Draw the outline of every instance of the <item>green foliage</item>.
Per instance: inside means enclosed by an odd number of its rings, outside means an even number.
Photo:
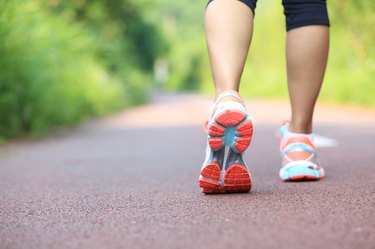
[[[373,81],[375,77],[375,48],[374,44],[375,36],[375,31],[373,27],[375,20],[374,12],[375,10],[375,1],[337,1],[329,1],[329,6],[331,21],[331,38],[330,55],[326,80],[326,85],[323,90],[322,94],[322,98],[339,102],[350,103],[375,107],[375,99],[372,97],[375,92],[375,85]]]
[[[282,6],[280,1],[270,0],[266,2],[261,0],[257,5],[256,14],[254,21],[254,33],[250,51],[243,75],[241,89],[244,95],[255,97],[287,97],[286,79],[285,46],[285,23]]]
[[[100,115],[123,107],[130,104],[143,102],[147,96],[153,61],[164,52],[166,46],[156,26],[146,20],[141,12],[141,5],[135,1],[64,1],[15,0],[0,2],[0,137],[7,138],[29,133],[39,135],[56,126],[73,124],[93,115]]]
[[[167,45],[163,40],[159,27],[147,20],[145,13],[150,3],[149,1],[123,0],[83,0],[79,1],[73,0],[55,1],[50,6],[55,13],[62,14],[67,19],[72,22],[82,24],[90,28],[89,30],[101,44],[101,55],[110,61],[116,60],[116,64],[127,63],[141,68],[149,72],[153,67],[155,59],[165,53]],[[112,64],[111,69],[116,70],[120,70]]]
[[[203,24],[203,17],[206,3],[200,1],[178,0],[180,1],[158,0],[155,6],[156,11],[150,13],[150,17],[162,28],[165,38],[168,39],[170,46],[167,58],[169,63],[170,76],[164,88],[171,90],[199,90],[202,85],[202,79],[209,73],[208,62],[206,54],[206,45],[204,41]]]
[[[35,1],[24,4],[12,2],[8,4],[2,4],[5,10],[1,15],[0,58],[0,118],[1,122],[0,131],[1,136],[8,137],[15,136],[23,132],[30,132],[37,134],[46,131],[49,127],[64,123],[70,124],[91,115],[104,113],[113,107],[117,107],[122,105],[119,94],[121,88],[119,84],[114,82],[109,83],[109,76],[90,56],[95,49],[93,42],[78,29],[71,27],[59,19],[43,14]]]

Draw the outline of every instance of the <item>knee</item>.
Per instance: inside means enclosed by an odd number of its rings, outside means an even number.
[[[303,26],[312,25],[325,25],[329,26],[330,24],[326,4],[326,0],[281,0],[284,7],[284,12],[286,19],[286,27],[288,32],[291,29]]]

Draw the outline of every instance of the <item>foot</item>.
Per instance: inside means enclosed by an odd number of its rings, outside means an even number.
[[[282,167],[279,173],[280,178],[284,181],[294,181],[317,180],[324,178],[325,172],[323,168],[320,164],[318,158],[316,154],[316,148],[313,141],[313,134],[305,134],[293,133],[288,131],[288,124],[285,124],[280,128],[279,133],[281,141],[280,142],[280,148],[282,159]]]
[[[237,92],[225,92],[218,97],[216,102],[213,107],[207,126],[208,137],[207,140],[206,159],[202,167],[199,179],[199,184],[203,193],[245,192],[249,192],[251,188],[251,177],[248,169],[243,159],[242,154],[249,146],[252,138],[253,130],[253,124],[241,98]]]

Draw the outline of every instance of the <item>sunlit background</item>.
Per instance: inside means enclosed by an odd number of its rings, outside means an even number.
[[[44,0],[0,0],[0,141],[26,134],[41,135],[55,127],[77,123],[89,117],[101,115],[146,102],[150,93],[156,89],[170,91],[192,91],[208,93],[213,91],[204,37],[203,19],[206,2],[185,0]],[[353,1],[345,0],[328,0],[329,12],[331,20],[331,48],[328,69],[320,99],[327,102],[375,107],[375,28],[375,2],[370,0]],[[259,0],[256,12],[254,36],[240,91],[247,97],[258,98],[287,98],[284,49],[285,43],[285,27],[281,0]]]

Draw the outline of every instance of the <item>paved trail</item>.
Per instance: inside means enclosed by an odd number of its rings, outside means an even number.
[[[315,131],[320,135],[333,139],[336,145],[322,142],[318,154],[326,167],[327,178],[319,182],[283,183],[277,177],[279,166],[278,141],[275,137],[275,132],[281,120],[289,115],[287,102],[249,101],[248,106],[255,119],[255,133],[252,145],[245,155],[253,176],[253,190],[248,194],[215,195],[208,196],[201,194],[197,184],[199,171],[204,158],[205,135],[201,125],[207,116],[210,102],[205,98],[193,95],[159,97],[151,104],[135,108],[111,117],[87,123],[71,131],[36,141],[19,141],[0,147],[0,249],[101,248],[192,248],[289,248],[374,249],[375,243],[375,114],[361,110],[318,106]]]

